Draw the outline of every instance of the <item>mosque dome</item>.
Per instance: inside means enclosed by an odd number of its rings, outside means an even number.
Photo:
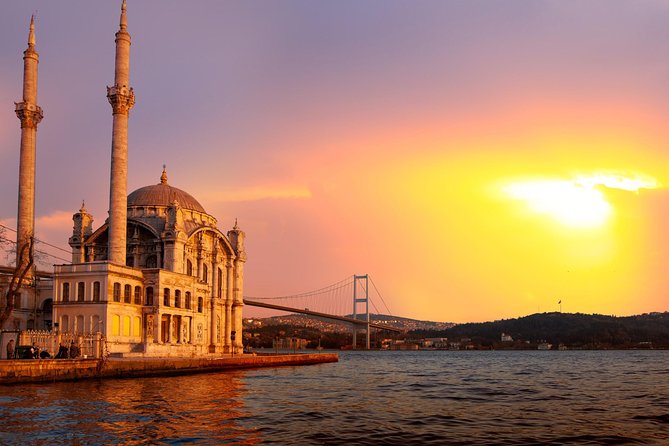
[[[155,185],[146,186],[138,189],[129,194],[127,198],[127,207],[160,206],[168,207],[176,200],[180,207],[184,209],[194,210],[206,214],[205,210],[202,206],[196,199],[186,192],[173,186],[168,185],[166,172],[163,170],[160,183]]]

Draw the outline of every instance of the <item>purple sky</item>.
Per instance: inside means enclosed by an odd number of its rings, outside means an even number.
[[[423,208],[415,196],[402,196],[414,179],[403,168],[429,169],[437,160],[446,166],[440,186],[455,191],[479,172],[472,165],[506,159],[510,164],[540,166],[538,174],[563,174],[555,166],[574,168],[632,168],[666,181],[665,155],[669,117],[669,3],[662,1],[447,1],[348,0],[332,2],[299,1],[222,1],[128,0],[128,29],[132,37],[130,82],[138,100],[130,115],[128,192],[158,182],[163,163],[167,165],[169,183],[194,195],[225,231],[238,219],[248,238],[247,295],[284,295],[319,288],[353,274],[371,273],[394,313],[427,319],[472,320],[514,316],[551,308],[548,287],[525,290],[521,278],[504,288],[480,289],[481,272],[440,268],[438,252],[448,253],[454,242],[428,235],[446,230],[444,224],[429,225],[435,208],[458,209],[457,199],[447,194]],[[66,249],[72,217],[84,199],[98,226],[107,216],[112,112],[104,94],[113,80],[114,34],[118,28],[120,2],[24,0],[3,5],[0,32],[0,140],[0,222],[15,224],[20,128],[12,106],[21,96],[22,60],[30,16],[36,10],[37,51],[40,55],[38,101],[46,115],[38,129],[37,166],[37,237]],[[635,141],[650,140],[647,146],[626,147],[601,166],[592,161],[608,156],[594,147],[582,148],[585,166],[576,165],[574,151],[560,152],[517,142],[554,126],[568,140],[611,131],[612,140],[624,133]],[[635,307],[624,302],[612,307],[574,306],[571,310],[615,313],[666,310],[666,303]],[[519,295],[543,296],[506,309],[492,302],[514,300]],[[471,310],[461,301],[485,294]],[[484,180],[492,182],[506,174],[501,160],[499,171]],[[477,237],[473,234],[453,234],[455,238]]]

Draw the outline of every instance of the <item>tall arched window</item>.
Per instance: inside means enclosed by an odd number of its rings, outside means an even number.
[[[153,306],[153,294],[154,296],[153,288],[151,287],[147,287],[145,293],[145,305],[152,306]]]
[[[166,306],[170,306],[170,289],[168,288],[164,288],[164,300],[163,305]]]
[[[221,268],[218,268],[217,275],[218,276],[217,285],[218,285],[217,294],[219,298],[222,297],[223,281],[223,273]]]
[[[179,290],[175,290],[174,305],[174,307],[179,308],[181,307],[181,291]]]
[[[85,299],[85,283],[83,282],[78,282],[77,285],[77,301],[82,303]]]
[[[127,284],[124,287],[124,302],[127,303],[131,303],[131,292],[132,288],[131,285]]]
[[[121,287],[120,283],[116,282],[113,285],[113,301],[116,302],[120,302],[121,298]]]
[[[203,297],[199,296],[201,297],[198,297],[198,312],[201,313],[203,312]]]
[[[62,284],[62,301],[65,302],[69,302],[70,294],[70,284],[66,282]]]
[[[141,287],[139,286],[135,286],[134,291],[134,304],[139,305],[141,305]]]
[[[185,308],[187,309],[191,309],[191,293],[188,291],[186,291],[185,294]]]
[[[93,301],[95,302],[99,302],[100,300],[100,283],[99,281],[95,281],[93,284]]]
[[[202,278],[203,282],[208,283],[208,267],[207,265],[203,263],[203,276]]]
[[[187,259],[186,266],[186,274],[190,276],[194,275],[193,274],[193,266],[191,260]]]

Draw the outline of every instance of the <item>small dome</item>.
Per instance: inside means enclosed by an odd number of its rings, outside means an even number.
[[[127,207],[135,206],[139,207],[146,206],[169,206],[176,200],[180,207],[185,209],[194,210],[206,214],[206,212],[199,202],[187,192],[171,186],[167,184],[167,178],[165,170],[163,170],[160,184],[147,186],[137,189],[128,195],[127,202]]]

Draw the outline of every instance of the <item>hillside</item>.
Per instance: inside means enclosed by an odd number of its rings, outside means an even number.
[[[455,340],[469,337],[475,346],[502,348],[521,348],[529,343],[533,345],[544,341],[554,346],[563,345],[570,348],[652,348],[669,348],[669,312],[622,317],[593,314],[545,313],[535,314],[520,318],[481,323],[472,323],[460,324],[446,330],[415,330],[408,334],[412,337],[444,337]],[[502,333],[510,335],[514,341],[501,342]]]

